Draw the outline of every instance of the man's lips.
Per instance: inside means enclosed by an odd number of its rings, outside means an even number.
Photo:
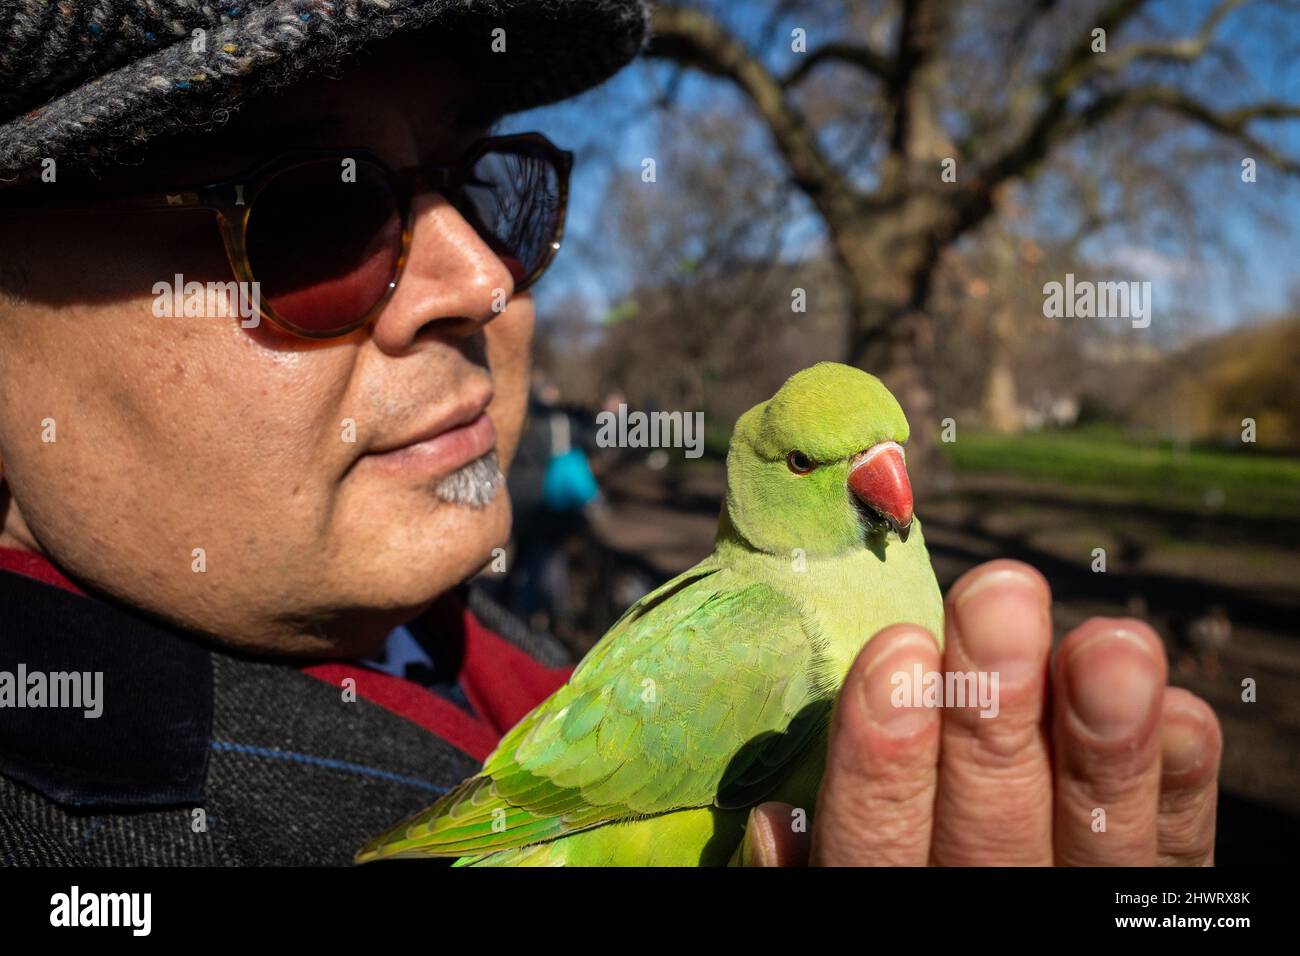
[[[420,444],[454,429],[471,423],[485,412],[493,396],[489,391],[476,393],[472,397],[463,399],[426,424],[407,429],[393,437],[379,440],[366,450],[367,454],[380,455],[402,450]]]
[[[487,401],[478,401],[443,417],[440,421],[405,438],[379,447],[364,454],[358,464],[392,473],[428,479],[444,476],[485,455],[495,447],[497,438],[494,424],[485,412]]]

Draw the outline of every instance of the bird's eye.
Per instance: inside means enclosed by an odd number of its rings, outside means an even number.
[[[795,450],[789,453],[787,457],[787,464],[791,471],[802,476],[812,471],[815,466],[814,462],[803,452]]]

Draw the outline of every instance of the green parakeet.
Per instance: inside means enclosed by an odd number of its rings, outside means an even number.
[[[853,659],[873,633],[895,622],[917,623],[943,639],[943,603],[913,508],[903,451],[909,428],[899,404],[876,377],[845,365],[824,362],[791,376],[773,397],[746,412],[736,424],[727,459],[727,490],[713,554],[634,604],[587,655],[566,683],[509,731],[480,771],[426,809],[373,840],[357,856],[358,863],[393,857],[459,857],[459,865],[720,865],[728,862],[741,839],[750,806],[767,799],[784,800],[812,814],[824,765],[830,711]]]

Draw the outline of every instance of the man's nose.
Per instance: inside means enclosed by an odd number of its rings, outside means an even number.
[[[382,350],[395,354],[411,349],[422,337],[459,338],[475,334],[503,310],[514,290],[511,270],[457,210],[440,193],[422,192],[412,200],[412,233],[409,257],[395,291],[372,328],[372,338]]]

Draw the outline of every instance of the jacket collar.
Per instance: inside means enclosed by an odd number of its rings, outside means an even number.
[[[207,767],[213,707],[212,661],[205,646],[116,604],[87,595],[42,556],[0,548],[0,774],[23,783],[62,804],[81,807],[153,807],[200,804]]]

